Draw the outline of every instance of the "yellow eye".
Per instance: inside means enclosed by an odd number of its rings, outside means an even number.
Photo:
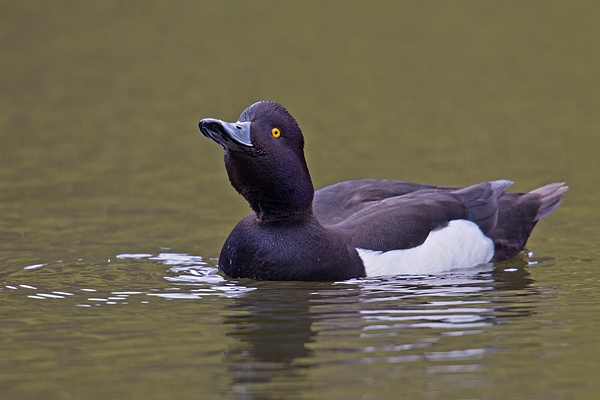
[[[272,136],[275,138],[276,138],[280,137],[281,133],[281,131],[277,128],[273,128],[271,131]]]

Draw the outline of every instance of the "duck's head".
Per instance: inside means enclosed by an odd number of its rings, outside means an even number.
[[[249,203],[260,219],[279,219],[311,212],[314,191],[304,156],[304,141],[302,133],[296,121],[282,105],[271,101],[261,101],[253,104],[243,111],[237,122],[231,123],[211,118],[202,119],[199,123],[199,129],[204,136],[213,140],[224,149],[226,167],[231,184]]]

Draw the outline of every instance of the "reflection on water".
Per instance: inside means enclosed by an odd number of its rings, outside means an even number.
[[[112,324],[113,316],[124,314],[131,330],[145,332],[152,343],[165,333],[172,339],[163,354],[178,353],[177,361],[186,365],[205,364],[205,358],[219,356],[226,373],[223,393],[242,398],[267,397],[301,397],[308,391],[326,392],[330,397],[343,397],[355,388],[365,395],[370,394],[369,382],[390,380],[398,385],[410,385],[413,381],[434,378],[439,383],[448,379],[450,385],[481,387],[489,384],[486,370],[489,361],[504,357],[506,350],[525,345],[530,339],[505,328],[536,314],[542,297],[529,272],[530,265],[543,265],[553,261],[526,257],[500,264],[438,276],[402,276],[377,279],[360,279],[333,283],[261,282],[229,279],[219,274],[212,260],[205,261],[201,256],[164,252],[157,254],[119,254],[108,262],[84,265],[82,260],[31,265],[2,277],[1,299],[53,304],[52,309],[65,313],[65,307],[108,310],[101,324],[106,346],[117,352],[127,351],[119,338],[123,328]],[[192,352],[187,343],[190,330],[211,337],[211,344]],[[204,332],[204,314],[211,320],[211,332],[220,325],[221,337]],[[499,345],[497,340],[504,335],[511,346]],[[338,382],[340,393],[327,382]],[[162,309],[164,302],[170,302],[166,313]],[[138,307],[150,307],[150,315]],[[144,315],[153,316],[150,326]],[[98,312],[84,316],[99,318]],[[158,365],[170,364],[164,359]]]
[[[481,360],[501,349],[487,345],[479,348],[473,336],[485,334],[495,325],[532,314],[531,306],[515,307],[504,302],[498,289],[522,292],[524,296],[537,294],[535,290],[525,291],[533,282],[524,268],[526,262],[522,260],[507,266],[504,270],[491,268],[471,274],[430,277],[398,277],[386,279],[360,280],[307,286],[290,283],[251,283],[256,290],[234,299],[234,304],[230,309],[233,315],[225,317],[225,324],[231,326],[227,334],[239,340],[225,352],[227,366],[233,381],[232,391],[239,394],[272,392],[283,378],[288,385],[285,393],[300,396],[307,387],[307,381],[311,366],[334,370],[340,367],[355,365],[367,375],[384,366],[401,365],[407,363],[424,363],[423,370],[426,374],[472,374],[482,370]],[[448,345],[448,338],[459,338],[459,342]],[[336,376],[337,382],[347,380]],[[423,335],[423,329],[430,332]]]

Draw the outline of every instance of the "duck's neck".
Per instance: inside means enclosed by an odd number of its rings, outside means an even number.
[[[281,167],[266,168],[259,171],[248,169],[238,164],[244,162],[236,157],[230,157],[225,161],[229,177],[233,187],[245,198],[256,215],[259,221],[264,222],[287,221],[298,221],[313,217],[313,211],[312,207],[314,194],[314,189],[306,163],[302,160],[295,167],[288,165]]]
[[[293,209],[282,210],[279,206],[273,208],[271,204],[259,203],[251,206],[256,215],[258,220],[265,223],[284,222],[288,222],[292,223],[304,221],[314,217],[312,206],[300,208],[296,207]]]

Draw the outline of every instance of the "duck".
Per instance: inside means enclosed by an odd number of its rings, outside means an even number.
[[[352,279],[419,274],[432,275],[508,260],[517,256],[523,250],[536,223],[558,207],[568,187],[564,182],[551,183],[526,193],[505,191],[513,182],[506,180],[495,180],[466,187],[440,186],[391,180],[361,179],[340,182],[315,191],[304,154],[304,136],[295,118],[281,105],[273,101],[258,101],[244,110],[236,122],[227,122],[213,118],[202,119],[198,125],[201,134],[217,143],[223,149],[225,168],[231,185],[249,204],[253,212],[238,223],[224,242],[218,261],[218,269],[229,277],[276,281],[342,281]]]

